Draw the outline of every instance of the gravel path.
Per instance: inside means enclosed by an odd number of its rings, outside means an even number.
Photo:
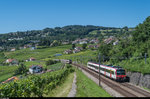
[[[72,85],[72,88],[68,95],[68,97],[75,97],[76,93],[76,87],[77,89],[76,82],[76,73],[74,73],[74,77]]]

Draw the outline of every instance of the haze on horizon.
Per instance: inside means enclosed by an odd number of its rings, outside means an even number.
[[[93,25],[97,26],[116,27],[122,27],[126,26],[130,27],[134,27],[145,20],[145,18],[149,16],[150,8],[149,3],[150,5],[150,0],[1,0],[0,3],[0,10],[1,14],[0,19],[0,33],[6,33],[20,31],[35,30],[39,30],[43,29],[47,27],[53,28],[56,27],[60,27],[68,25]]]

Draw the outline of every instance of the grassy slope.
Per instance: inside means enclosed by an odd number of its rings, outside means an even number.
[[[29,57],[33,57],[37,59],[38,60],[46,58],[50,56],[52,56],[57,53],[63,53],[64,50],[71,48],[71,45],[63,45],[65,46],[52,47],[50,48],[38,49],[31,51],[30,49],[26,49],[18,50],[14,52],[4,52],[6,57],[11,58],[13,58],[19,60],[25,60],[31,58]],[[8,69],[8,66],[0,66],[0,82],[1,82],[9,78],[10,77],[14,76],[13,75],[14,70],[18,67],[16,66],[10,66]],[[30,62],[25,62],[25,64],[27,67],[28,68],[32,65],[43,65],[41,66],[45,67],[45,62],[32,61]],[[4,57],[5,56],[0,53],[0,60],[3,61],[5,60]]]
[[[64,64],[60,63],[58,63],[51,65],[47,66],[47,69],[55,70],[59,70],[62,66]]]
[[[106,91],[101,88],[94,82],[85,75],[79,70],[76,70],[77,76],[77,92],[76,97],[111,97]]]
[[[17,68],[17,66],[0,66],[0,82],[4,81],[4,80],[8,79],[8,78],[13,76],[14,72]]]
[[[74,61],[81,61],[81,59],[84,63],[85,65],[88,61],[89,60],[93,58],[97,58],[95,56],[97,52],[98,51],[86,50],[84,51],[82,51],[78,53],[72,54],[65,54],[62,56],[55,57],[49,58],[44,59],[44,60],[55,59],[70,59]],[[85,56],[83,58],[80,56]]]
[[[66,78],[65,82],[58,86],[54,89],[47,95],[44,95],[44,97],[67,97],[67,96],[69,93],[72,87],[73,77],[74,79],[74,73],[73,73],[69,74],[70,75]]]
[[[5,52],[5,55],[9,58],[14,58],[18,60],[21,60],[19,59],[23,60],[30,59],[28,58],[33,57],[39,60],[40,59],[42,59],[52,56],[57,53],[63,53],[66,49],[70,49],[71,47],[71,45],[63,45],[65,46],[52,47],[50,48],[36,49],[32,51],[28,48],[29,49],[16,50],[18,51],[12,52]]]
[[[145,65],[145,59],[138,60],[137,58],[136,61],[133,57],[132,59],[129,60],[129,59],[124,60],[120,62],[113,64],[114,65],[118,66],[118,65],[124,68],[128,71],[136,72],[140,72],[144,74],[149,74],[150,72],[150,58],[147,58],[147,62]],[[103,63],[105,64],[112,64],[112,63],[108,61],[108,62]]]

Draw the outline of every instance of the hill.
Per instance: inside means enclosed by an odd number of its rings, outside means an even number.
[[[111,64],[120,65],[127,69],[127,70],[136,71],[144,73],[150,73],[150,66],[149,68],[150,62],[150,57],[149,59],[150,51],[150,17],[147,17],[145,21],[137,26],[136,27],[134,32],[133,30],[131,34],[126,33],[123,35],[119,37],[119,44],[114,46],[113,45],[112,43],[109,44],[101,43],[101,45],[99,49],[99,52],[106,57],[104,60]]]
[[[66,41],[70,43],[74,40],[78,38],[93,37],[99,37],[108,36],[125,33],[126,32],[131,30],[132,32],[133,28],[129,28],[129,29],[126,27],[122,28],[108,27],[97,26],[89,25],[85,26],[79,25],[70,25],[68,26],[60,27],[50,28],[46,28],[42,30],[38,30],[26,31],[22,32],[20,31],[3,34],[0,34],[0,50],[10,50],[10,48],[14,48],[19,49],[19,47],[23,47],[25,45],[30,44],[33,46],[37,45],[44,46],[49,46],[55,41],[53,40],[57,41],[57,45],[56,43],[55,46],[60,45],[64,42]]]

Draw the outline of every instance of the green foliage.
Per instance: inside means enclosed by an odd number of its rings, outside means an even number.
[[[52,28],[46,28],[42,30],[34,30],[22,32],[18,31],[19,32],[13,32],[5,34],[0,34],[0,44],[3,48],[4,46],[4,50],[10,50],[10,47],[14,47],[18,49],[21,46],[23,46],[27,44],[31,44],[31,45],[35,46],[35,44],[38,44],[40,46],[47,46],[47,47],[51,45],[54,46],[60,45],[62,42],[63,41],[69,41],[69,42],[74,40],[78,38],[93,37],[97,37],[102,33],[103,33],[109,36],[111,35],[115,35],[122,32],[118,31],[122,28],[106,27],[98,26],[88,25],[84,26],[80,25],[70,25],[68,26]],[[23,40],[16,40],[18,37],[22,39]],[[8,39],[12,38],[12,40],[8,40]]]
[[[88,44],[83,44],[82,47],[84,49],[86,49],[87,45]]]
[[[15,70],[15,74],[13,75],[26,74],[27,73],[27,69],[25,65],[24,64],[20,64],[18,68]]]
[[[9,97],[34,97],[36,96],[41,97],[44,95],[42,94],[47,94],[58,85],[62,83],[60,82],[63,82],[70,72],[71,72],[70,69],[62,69],[64,70],[60,70],[55,72],[50,72],[40,75],[28,76],[28,78],[24,79],[14,82],[3,84],[0,86],[0,96],[1,98],[6,97],[4,98]]]
[[[71,68],[72,66],[73,65],[67,64],[66,63],[67,68]]]
[[[58,63],[51,65],[47,66],[46,65],[47,69],[56,70],[60,70],[64,64],[60,63]]]
[[[100,51],[101,55],[105,55],[106,57],[110,57],[107,59],[109,60],[105,59],[105,63],[109,63],[117,65],[120,64],[120,65],[128,70],[132,71],[136,71],[144,73],[150,73],[149,63],[150,63],[149,59],[150,51],[150,15],[143,23],[138,25],[135,29],[135,31],[133,31],[129,34],[123,34],[123,35],[119,37],[119,44],[114,46],[111,45],[113,44],[107,44],[101,43],[101,45],[99,49],[99,53]],[[147,53],[147,62],[145,65],[145,53]],[[122,29],[128,30],[130,30],[126,27],[125,27]],[[140,57],[142,58],[138,58],[134,59],[134,57]],[[120,58],[123,57],[123,59]],[[130,36],[131,34],[131,38]]]
[[[75,44],[72,44],[72,49],[73,49],[77,46]]]
[[[52,60],[47,60],[45,64],[46,64],[46,66],[58,63],[58,61]]]
[[[0,66],[0,82],[1,82],[9,78],[10,77],[12,77],[15,71],[18,67],[16,66]]]
[[[94,82],[85,75],[79,70],[76,70],[77,78],[77,84],[76,82],[77,86],[77,90],[76,97],[111,97],[105,90],[100,87]]]

